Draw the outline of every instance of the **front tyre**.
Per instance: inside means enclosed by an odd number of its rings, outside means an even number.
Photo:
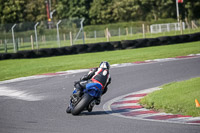
[[[81,101],[72,109],[71,110],[72,115],[79,115],[84,109],[84,108],[88,107],[88,106],[93,98],[93,96],[92,98],[89,94],[85,93],[82,97]]]

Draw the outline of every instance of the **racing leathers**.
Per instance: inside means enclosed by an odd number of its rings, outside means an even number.
[[[86,86],[86,84],[91,83],[99,83],[102,87],[102,95],[106,93],[108,88],[107,87],[111,82],[111,77],[109,73],[109,70],[105,68],[94,68],[90,70],[88,74],[83,76],[80,80],[81,81],[75,82],[75,88],[80,90],[82,93],[83,88],[87,87]]]

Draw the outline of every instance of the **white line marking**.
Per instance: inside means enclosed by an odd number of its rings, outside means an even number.
[[[10,97],[10,98],[23,100],[28,101],[39,101],[44,99],[44,97],[42,96],[35,96],[29,93],[30,92],[16,90],[8,88],[9,87],[0,87],[0,96]]]
[[[135,103],[126,103],[122,104],[115,104],[111,105],[113,109],[114,108],[127,106],[139,106],[141,104]]]
[[[139,100],[144,97],[130,97],[128,98],[124,98],[117,101],[115,102],[120,102],[133,100]]]

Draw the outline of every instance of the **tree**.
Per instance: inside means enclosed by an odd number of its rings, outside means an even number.
[[[199,14],[200,10],[200,1],[198,0],[184,0],[183,5],[184,3],[185,13],[186,18],[188,18],[190,20],[195,19],[199,19],[200,17],[200,12]]]
[[[112,0],[95,0],[91,3],[91,7],[89,11],[89,17],[91,20],[91,24],[98,24],[107,23],[111,22],[108,20],[112,18],[109,18],[109,14],[106,13],[106,9],[107,10],[109,5],[111,4]]]
[[[45,1],[37,0],[28,0],[28,2],[25,7],[25,11],[26,15],[25,17],[26,21],[36,22],[38,21],[47,20],[46,9]]]
[[[51,4],[52,8],[51,10],[56,9],[55,15],[53,15],[55,19],[76,18],[85,18],[84,24],[104,24],[117,22],[122,21],[132,21],[145,20],[143,21],[150,20],[148,21],[169,18],[177,19],[176,8],[176,0],[51,0]],[[26,21],[30,21],[33,22],[47,20],[46,6],[45,2],[46,0],[0,0],[0,24],[11,23],[18,23]],[[179,11],[181,19],[187,18],[189,20],[196,19],[200,18],[200,0],[184,0],[182,4],[179,4]]]
[[[140,17],[144,14],[142,14],[142,10],[140,8],[140,4],[141,4],[139,0],[113,0],[112,4],[110,5],[110,9],[107,10],[110,12],[112,11],[112,15],[111,16],[114,20],[115,22],[122,21],[140,20],[143,17]]]
[[[0,0],[0,5],[1,3],[0,10],[0,15],[1,13],[0,22],[3,23],[14,23],[23,22],[24,20],[25,13],[24,15],[23,10],[24,12],[26,2],[23,0],[8,0],[10,1],[4,0]]]
[[[90,2],[91,4],[93,0],[60,0],[57,5],[56,10],[57,8],[57,14],[59,19],[67,18],[71,18],[75,17],[80,18],[85,18],[86,21],[84,22],[87,24],[89,24],[89,16]]]

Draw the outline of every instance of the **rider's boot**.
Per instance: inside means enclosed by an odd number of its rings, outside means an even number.
[[[87,112],[91,112],[95,104],[95,100],[93,100],[88,106],[87,110],[89,111]]]
[[[98,105],[100,104],[101,100],[101,96],[97,98],[96,99],[95,104]]]
[[[89,113],[90,112],[91,112],[94,106],[89,105],[87,109]]]

